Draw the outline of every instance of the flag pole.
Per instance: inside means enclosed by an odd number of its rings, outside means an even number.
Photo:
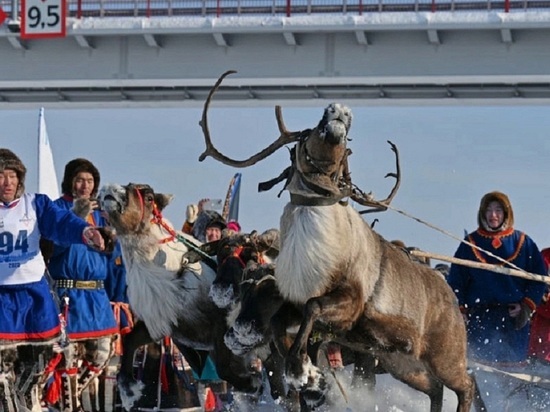
[[[59,187],[54,163],[52,150],[49,142],[44,115],[44,108],[42,107],[39,111],[38,138],[38,171],[37,182],[38,188],[37,192],[47,194],[52,199],[57,199],[59,196]]]

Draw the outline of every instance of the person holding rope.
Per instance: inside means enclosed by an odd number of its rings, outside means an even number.
[[[529,337],[529,322],[533,312],[541,301],[545,288],[545,283],[512,276],[507,276],[486,270],[452,263],[447,280],[456,295],[467,325],[467,334],[470,360],[500,370],[520,370],[527,365]],[[541,254],[536,244],[529,236],[513,227],[514,221],[513,209],[507,195],[496,190],[484,195],[481,200],[477,218],[479,228],[466,236],[465,242],[461,243],[455,254],[456,258],[502,266],[507,265],[536,274],[546,275],[547,271]],[[513,382],[501,381],[497,391],[489,390],[490,397],[502,390],[508,393],[507,385],[513,385]],[[481,387],[486,379],[477,379]],[[499,374],[494,373],[493,379]]]
[[[0,410],[7,412],[24,411],[41,412],[41,392],[49,375],[55,366],[55,360],[62,355],[54,354],[54,346],[61,338],[61,330],[58,307],[48,284],[45,262],[40,253],[39,242],[41,237],[68,244],[86,244],[98,250],[103,250],[110,246],[113,240],[108,233],[92,226],[69,211],[56,206],[49,197],[43,194],[25,193],[26,168],[18,156],[8,149],[0,148],[0,236],[2,243],[0,254],[0,347]]]
[[[105,287],[106,278],[111,272],[111,254],[102,253],[83,245],[70,245],[55,242],[48,266],[61,306],[61,312],[66,325],[66,330],[69,341],[63,352],[64,356],[56,371],[54,385],[49,388],[48,397],[49,402],[54,402],[63,411],[82,411],[81,398],[82,392],[96,377],[100,375],[114,353],[113,343],[119,330]],[[98,208],[96,197],[100,181],[99,170],[87,159],[77,158],[66,163],[62,184],[62,196],[53,203],[72,213],[92,225],[106,227],[107,223]]]

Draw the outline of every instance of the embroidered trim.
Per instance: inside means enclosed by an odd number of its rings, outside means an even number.
[[[514,233],[514,229],[513,228],[509,228],[505,230],[498,232],[491,232],[484,230],[486,229],[478,228],[477,233],[486,238],[503,237],[507,237],[513,234]]]
[[[519,254],[520,253],[525,240],[525,233],[521,232],[521,235],[516,249],[510,257],[506,259],[505,258],[506,262],[511,262],[516,259]],[[481,253],[477,248],[471,247],[472,250],[477,260],[483,263],[487,263],[487,260],[483,257]],[[510,235],[504,230],[503,235],[499,235],[487,236],[486,237],[502,237]],[[489,232],[482,231],[482,229],[478,229],[478,233],[482,235],[490,235]],[[468,238],[470,243],[477,246],[471,235],[469,235]],[[504,266],[504,262],[492,263],[498,266]]]

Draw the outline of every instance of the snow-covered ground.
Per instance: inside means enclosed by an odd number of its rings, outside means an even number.
[[[331,376],[327,374],[331,388],[328,396],[330,403],[320,407],[316,411],[323,412],[363,412],[367,411],[384,412],[412,412],[429,411],[430,404],[427,396],[394,379],[389,374],[377,375],[377,384],[373,395],[369,395],[367,391],[350,387],[352,375],[351,367],[336,372],[336,377],[343,388],[341,390]],[[500,375],[489,373],[484,374],[478,371],[478,382],[482,391],[482,396],[489,412],[529,412],[548,411],[550,407],[550,387],[541,387],[516,379],[505,379]],[[238,400],[231,410],[235,412],[278,412],[283,410],[270,399],[264,398],[259,405],[252,406],[242,399]],[[457,399],[454,393],[446,388],[444,394],[444,401],[443,412],[457,411]],[[505,388],[508,383],[511,389],[518,389],[509,399],[505,399],[508,392]],[[545,373],[548,377],[549,369]]]

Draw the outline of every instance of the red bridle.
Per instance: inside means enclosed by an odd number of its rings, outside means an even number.
[[[245,248],[244,246],[238,246],[234,251],[223,260],[220,266],[224,264],[229,258],[236,258],[240,263],[243,268],[245,268],[246,264],[243,260],[241,256],[242,253]],[[265,261],[262,254],[258,254],[258,264],[263,264],[266,262]]]
[[[161,244],[167,243],[175,240],[177,235],[174,229],[167,224],[157,206],[156,203],[153,203],[153,212],[152,210],[153,217],[150,222],[158,225],[168,232],[170,236],[166,238],[158,241]],[[140,222],[143,220],[145,212],[144,200],[142,195],[138,187],[135,187],[136,193],[139,200],[141,211],[141,217]]]

